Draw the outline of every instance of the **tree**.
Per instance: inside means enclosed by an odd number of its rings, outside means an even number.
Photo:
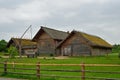
[[[114,46],[113,44],[112,53],[120,53],[120,45],[119,44],[115,44]]]
[[[12,46],[10,46],[9,50],[8,48],[9,57],[11,58],[15,58],[16,55],[18,55],[18,51],[17,48],[16,48]]]
[[[7,43],[5,40],[0,40],[0,52],[7,52],[7,47],[6,49]]]

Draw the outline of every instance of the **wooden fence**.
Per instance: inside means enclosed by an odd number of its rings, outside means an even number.
[[[99,80],[103,79],[101,80],[120,80],[120,78],[112,78],[96,77],[92,77],[86,76],[86,73],[102,73],[107,74],[105,73],[114,74],[118,74],[119,76],[120,72],[118,71],[113,72],[109,71],[104,71],[100,70],[102,71],[87,70],[85,68],[89,66],[92,67],[100,66],[103,67],[120,67],[120,65],[110,64],[83,64],[85,63],[77,64],[42,64],[39,62],[36,64],[30,64],[26,63],[28,64],[22,63],[17,63],[13,62],[11,63],[4,61],[6,62],[1,62],[0,65],[0,69],[3,69],[3,71],[0,71],[1,73],[8,74],[14,74],[29,75],[33,75],[39,78],[42,76],[45,77],[52,77],[67,78],[78,78],[76,79],[80,78],[82,80],[90,79],[94,80],[98,79]],[[55,75],[49,75],[41,74],[41,71],[45,71],[58,72],[78,72],[82,75],[78,76],[69,76],[57,75],[53,74]],[[79,70],[73,70],[57,69],[41,69],[41,66],[77,66],[82,68]],[[37,73],[24,73],[27,71],[22,72],[18,72],[10,71],[7,69],[18,70],[32,70],[36,72]],[[25,68],[16,67],[16,65],[18,66],[22,65],[23,67],[24,65],[29,66],[28,68]],[[30,66],[37,66],[33,68],[29,68]],[[12,65],[10,66],[8,68],[8,65]]]

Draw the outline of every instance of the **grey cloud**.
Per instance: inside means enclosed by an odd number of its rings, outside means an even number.
[[[23,4],[27,3],[28,2],[32,0],[0,0],[0,8],[15,8],[20,5]]]
[[[119,0],[69,0],[52,0],[54,1],[48,0],[22,0],[18,1],[12,0],[6,1],[8,0],[0,0],[0,18],[1,16],[0,23],[0,32],[2,32],[14,34],[14,33],[18,34],[23,32],[26,28],[28,26],[31,24],[33,24],[33,28],[35,28],[34,34],[36,33],[39,28],[40,25],[46,26],[48,27],[66,31],[70,31],[74,29],[86,32],[87,33],[88,33],[100,36],[113,44],[116,43],[120,43],[119,41],[118,34],[120,34],[119,30],[120,22],[120,9],[119,11],[120,4],[119,6],[120,2]]]

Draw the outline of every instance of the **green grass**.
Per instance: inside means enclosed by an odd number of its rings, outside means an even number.
[[[117,53],[115,54],[111,54],[108,56],[100,56],[94,57],[96,56],[89,57],[91,56],[83,57],[71,57],[67,59],[46,59],[30,58],[24,58],[20,59],[22,58],[10,59],[0,58],[1,63],[2,62],[6,61],[10,62],[14,62],[13,61],[17,63],[27,63],[25,64],[29,63],[36,64],[38,62],[40,62],[42,64],[78,64],[82,63],[91,64],[119,64],[120,66],[120,58],[118,58],[118,54]],[[82,74],[79,72],[57,72],[45,71],[41,71],[41,74],[55,75],[68,76],[79,76]],[[41,69],[57,69],[74,70],[79,70],[82,68],[79,66],[41,66]],[[93,77],[98,77],[115,78],[120,78],[119,74],[110,74],[106,73],[108,74],[102,73],[86,73],[86,76]],[[100,67],[86,67],[86,70],[105,71],[119,71],[120,73],[120,67],[102,67],[98,66]],[[39,80],[39,79],[36,78],[36,75],[32,76],[28,75],[24,76],[26,75],[6,74],[8,75],[0,75],[3,76],[7,77],[22,78],[32,80]],[[49,77],[41,77],[41,79],[40,80],[69,80],[67,79],[65,78]],[[36,73],[36,71],[30,70],[17,70],[11,69],[13,70],[8,70],[10,71],[19,72],[17,71],[21,72],[32,73]],[[16,65],[15,67],[26,68],[36,68],[36,65],[34,66],[17,65]],[[68,79],[70,80],[78,80],[78,78],[70,78]],[[8,67],[12,67],[12,65],[8,65]],[[2,71],[4,70],[0,68],[0,71]],[[91,79],[87,79],[85,80],[89,80]],[[4,66],[2,65],[0,65],[0,66]],[[93,80],[92,78],[91,80]]]

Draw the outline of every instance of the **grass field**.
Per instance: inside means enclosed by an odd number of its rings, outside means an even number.
[[[120,58],[118,58],[118,54],[111,54],[107,56],[100,56],[94,57],[96,56],[89,57],[91,56],[83,57],[70,57],[66,59],[61,59],[47,58],[45,59],[41,58],[43,59],[35,58],[21,58],[23,59],[19,58],[12,59],[4,58],[0,58],[1,63],[2,62],[7,60],[9,62],[13,62],[13,61],[17,63],[27,63],[25,64],[29,63],[36,64],[38,62],[40,62],[42,64],[78,64],[82,63],[91,64],[119,64],[120,66]],[[41,74],[55,75],[74,76],[79,76],[82,74],[79,72],[56,72],[46,71],[42,71]],[[70,70],[79,70],[82,68],[79,66],[41,66],[41,69],[59,69],[63,70],[61,69]],[[120,72],[120,67],[102,67],[98,66],[100,67],[86,67],[86,70],[104,71],[115,71],[113,72],[117,71]],[[86,73],[86,76],[93,77],[99,77],[114,78],[120,78],[119,74],[112,74],[106,73],[108,74],[100,73]],[[36,76],[32,76],[28,75],[26,76],[22,75],[10,74],[5,75],[1,74],[1,76],[10,77],[25,78],[31,80],[37,80]],[[78,78],[71,78],[67,79],[65,78],[49,77],[51,78],[47,77],[41,77],[41,79],[39,80],[78,80]],[[15,67],[26,68],[36,68],[36,66],[27,66],[19,65],[21,66],[16,65]],[[21,72],[36,73],[35,69],[34,71],[26,70],[28,71],[21,70],[23,71],[19,71]],[[88,80],[94,80],[92,79],[85,79]],[[0,69],[0,71],[3,71],[3,69]],[[16,70],[13,72],[17,72]]]

